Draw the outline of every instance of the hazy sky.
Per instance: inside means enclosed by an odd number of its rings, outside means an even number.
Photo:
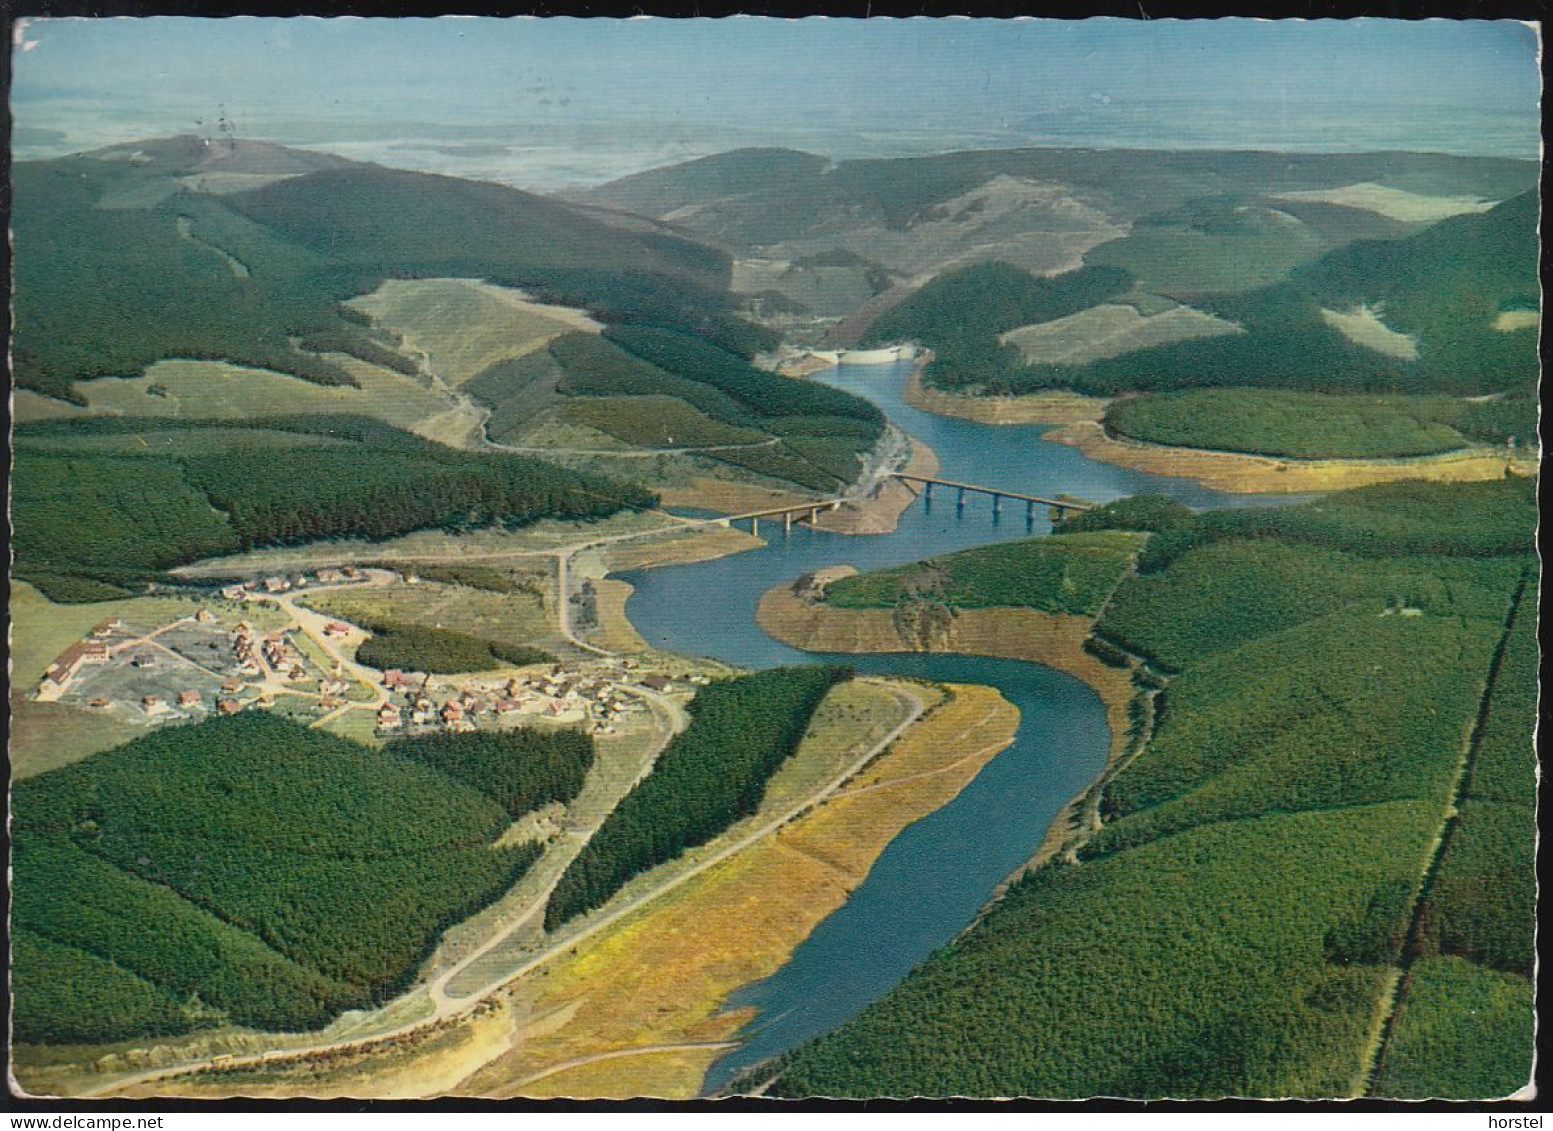
[[[159,134],[208,129],[223,109],[240,134],[318,146],[415,167],[479,166],[470,172],[543,187],[616,175],[648,165],[743,144],[787,145],[840,156],[1040,144],[1297,149],[1411,148],[1533,157],[1537,156],[1537,36],[1531,28],[1511,22],[1454,21],[798,20],[735,18],[722,20],[120,18],[29,22],[18,31],[13,98],[19,157]]]

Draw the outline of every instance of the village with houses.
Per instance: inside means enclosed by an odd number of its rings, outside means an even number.
[[[710,679],[702,673],[664,674],[636,658],[580,654],[574,659],[480,673],[442,675],[393,669],[381,671],[355,662],[355,649],[370,635],[365,629],[295,603],[301,593],[355,586],[413,584],[417,579],[392,570],[345,566],[286,576],[275,575],[223,585],[195,611],[161,624],[140,624],[109,616],[64,650],[46,670],[32,698],[109,716],[135,730],[257,709],[273,711],[321,727],[350,714],[363,723],[370,712],[370,731],[377,739],[527,726],[571,726],[596,737],[616,734],[625,721],[648,710],[646,699],[656,695],[687,696]]]

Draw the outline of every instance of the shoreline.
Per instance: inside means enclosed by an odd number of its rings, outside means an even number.
[[[1087,421],[1099,422],[1110,402],[1109,398],[1092,397],[1064,390],[1055,390],[1010,397],[974,397],[946,392],[926,385],[922,379],[923,365],[914,369],[902,396],[908,405],[921,411],[986,425],[1067,425]]]
[[[1098,422],[1083,421],[1068,424],[1049,433],[1047,439],[1073,446],[1089,458],[1145,473],[1189,478],[1213,489],[1243,493],[1301,493],[1338,490],[1408,480],[1455,483],[1500,479],[1507,469],[1524,476],[1537,473],[1536,458],[1507,459],[1501,449],[1471,448],[1429,456],[1387,459],[1343,459],[1305,460],[1160,445],[1108,436]]]
[[[918,497],[917,492],[898,479],[883,478],[865,498],[845,503],[839,510],[822,513],[812,525],[818,530],[849,535],[871,535],[892,533],[896,530],[900,517]],[[940,471],[940,463],[935,452],[924,443],[904,433],[898,433],[908,446],[907,458],[895,469],[909,474],[932,477]]]
[[[728,994],[779,969],[798,945],[863,882],[877,857],[903,828],[952,800],[1014,738],[1019,713],[993,688],[865,677],[844,688],[829,727],[806,737],[798,756],[774,780],[776,793],[763,810],[747,820],[758,827],[746,842],[740,825],[684,857],[712,854],[714,858],[611,923],[585,948],[575,947],[502,986],[466,1014],[371,1045],[250,1067],[247,1077],[203,1076],[200,1070],[125,1087],[119,1094],[135,1098],[390,1098],[547,1096],[695,1098],[712,1062],[733,1046],[751,1010],[727,1008]],[[872,730],[861,739],[843,724],[858,710],[871,710]],[[831,783],[793,809],[818,777]],[[730,838],[732,851],[718,858],[719,846]],[[706,945],[686,949],[689,936]]]
[[[1237,493],[1277,494],[1328,491],[1413,479],[1437,482],[1474,482],[1500,478],[1508,468],[1518,475],[1533,475],[1539,466],[1535,456],[1507,460],[1500,449],[1467,448],[1431,456],[1379,459],[1294,459],[1228,451],[1169,446],[1107,435],[1101,422],[1109,399],[1056,390],[1013,397],[972,397],[926,387],[918,369],[906,384],[905,401],[919,410],[987,425],[1051,425],[1044,438],[1071,446],[1096,461],[1146,473],[1191,479],[1213,489]]]
[[[1105,711],[1110,737],[1106,761],[1096,778],[1062,806],[1054,816],[1036,852],[996,888],[989,901],[1000,897],[1008,882],[1054,858],[1074,837],[1073,825],[1090,795],[1121,764],[1129,749],[1130,706],[1137,693],[1130,670],[1110,667],[1081,647],[1094,623],[1093,619],[1069,614],[1047,614],[1031,608],[998,607],[960,610],[939,652],[989,656],[1042,664],[1075,677],[1097,693]],[[786,583],[767,590],[761,598],[755,619],[763,630],[785,644],[808,651],[869,654],[914,651],[901,643],[890,609],[842,609],[799,598]]]
[[[727,996],[778,971],[802,942],[863,883],[875,860],[904,828],[951,801],[1014,737],[1019,714],[995,689],[971,685],[945,685],[949,690],[888,749],[824,802],[620,925],[542,981],[516,986],[514,996],[540,1017],[577,1003],[563,1025],[531,1036],[466,1080],[456,1093],[501,1098],[622,1098],[637,1095],[689,1100],[699,1095],[710,1066],[735,1044],[753,1009],[726,1007]],[[624,1020],[610,1011],[620,996],[655,1015],[653,1026],[620,1028]],[[691,934],[716,943],[687,955],[681,941]],[[617,1057],[637,1049],[642,1060],[634,1076]]]

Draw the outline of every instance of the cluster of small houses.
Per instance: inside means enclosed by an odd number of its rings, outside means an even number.
[[[479,721],[524,716],[562,722],[587,722],[592,735],[614,735],[621,715],[633,707],[627,685],[659,693],[674,689],[676,681],[662,674],[637,672],[637,661],[626,658],[613,666],[584,673],[553,665],[548,672],[530,673],[479,689],[453,688],[439,701],[432,697],[433,681],[428,675],[393,669],[383,672],[382,685],[387,695],[375,712],[379,732],[404,732],[415,728],[457,731],[477,730]],[[249,705],[238,698],[253,680],[263,680],[270,674],[292,683],[313,678],[285,631],[258,633],[248,621],[238,621],[229,640],[236,672],[222,684],[214,707],[219,714],[235,715]],[[112,656],[111,636],[127,632],[120,618],[109,618],[60,655],[47,671],[36,696],[40,700],[56,700],[84,665],[107,662]],[[178,691],[172,704],[161,694],[145,694],[139,703],[146,716],[157,717],[207,710],[200,690]],[[294,578],[274,577],[228,586],[220,590],[224,599],[245,600],[261,588],[271,594],[313,583],[305,574]],[[348,685],[337,667],[332,676],[325,672],[318,681],[318,707],[326,711],[346,706]],[[318,569],[316,584],[336,584],[363,578],[359,568]],[[129,660],[134,668],[156,667],[158,647],[140,647]],[[342,637],[353,631],[350,625],[332,620],[323,629],[325,636]],[[256,706],[273,706],[275,691],[261,687]],[[210,625],[219,619],[207,609],[199,609],[194,620]],[[96,697],[88,705],[96,710],[112,707],[111,701]],[[705,684],[706,676],[682,675],[679,682]]]
[[[215,707],[220,714],[237,714],[245,705],[236,697],[244,691],[247,679],[262,679],[266,668],[292,683],[310,678],[301,656],[282,631],[269,632],[259,636],[246,620],[236,624],[231,637],[232,656],[239,672],[223,684]],[[85,638],[64,651],[45,673],[36,698],[42,701],[57,700],[85,664],[103,663],[111,659],[110,636],[126,631],[121,618],[109,618],[96,625]],[[165,695],[152,693],[141,696],[140,707],[147,717],[161,717],[179,711],[204,711],[206,707],[200,690],[187,689],[177,692],[171,703]],[[319,681],[319,706],[325,710],[344,706],[348,701],[342,697],[350,683],[344,679],[324,677]],[[159,662],[158,649],[144,646],[129,658],[130,666],[137,669],[155,668]],[[207,609],[200,609],[193,619],[208,626],[219,619]],[[98,697],[87,702],[90,708],[103,711],[113,706],[110,700]],[[349,631],[349,626],[333,621],[326,631],[336,636]],[[273,692],[264,691],[257,700],[261,707],[273,704]]]
[[[249,581],[227,585],[220,590],[222,598],[241,602],[260,589],[267,594],[281,593],[315,584],[320,585],[333,585],[364,579],[365,575],[358,567],[348,565],[336,568],[329,567],[317,569],[315,576],[300,574],[290,577],[274,575],[255,581]]]
[[[557,664],[547,672],[515,677],[485,693],[465,688],[439,703],[430,696],[430,681],[424,676],[393,669],[383,672],[383,687],[401,696],[404,705],[392,698],[378,707],[377,720],[379,731],[399,731],[411,728],[438,728],[456,732],[476,730],[478,719],[529,716],[561,722],[591,720],[590,734],[614,735],[620,716],[630,708],[630,698],[620,685],[629,681],[647,689],[661,692],[672,688],[673,680],[658,674],[633,675],[634,661],[624,661],[630,667],[614,668],[590,674],[567,671]],[[703,677],[695,676],[693,682],[705,682]]]

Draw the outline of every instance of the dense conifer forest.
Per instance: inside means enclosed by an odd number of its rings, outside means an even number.
[[[441,745],[419,752],[407,741],[381,753],[258,711],[167,729],[14,786],[15,1033],[22,1042],[105,1041],[172,1033],[229,1023],[279,1031],[317,1028],[342,1011],[381,1002],[406,985],[441,932],[503,891],[537,858],[538,845],[494,846],[520,804],[561,799],[572,793],[592,751],[573,739]],[[508,756],[535,756],[535,764],[517,773],[492,765],[497,745]]]
[[[223,425],[175,420],[108,418],[23,425],[16,429],[12,516],[16,531],[16,572],[56,600],[89,600],[118,595],[176,565],[235,550],[340,537],[378,540],[425,528],[459,530],[494,524],[519,526],[543,517],[598,518],[628,507],[650,506],[655,498],[642,488],[558,467],[526,456],[459,452],[364,418],[314,416]]]
[[[443,734],[400,739],[388,744],[392,752],[433,767],[474,788],[504,807],[514,819],[551,802],[568,803],[578,795],[594,758],[593,742],[584,733],[570,729],[549,731],[522,728],[497,732],[485,731]]]
[[[1535,639],[1535,484],[1513,480],[1473,485],[1403,484],[1345,492],[1295,507],[1190,513],[1156,498],[1125,501],[1072,518],[1064,529],[1154,528],[1137,577],[1125,580],[1098,620],[1098,638],[1146,660],[1137,671],[1141,750],[1104,779],[1100,830],[1082,841],[1074,861],[1054,860],[1020,880],[975,925],[850,1023],[769,1065],[775,1095],[1227,1096],[1238,1095],[1505,1095],[1528,1081],[1531,1040],[1531,846]],[[1391,968],[1403,969],[1395,1016],[1372,1062],[1365,1043]],[[1443,830],[1443,862],[1431,881],[1424,869]]]
[[[691,726],[673,739],[648,776],[621,801],[562,877],[546,908],[546,928],[554,928],[579,914],[599,906],[632,877],[709,840],[740,819],[757,811],[769,779],[796,749],[816,708],[831,686],[851,676],[847,668],[806,666],[772,669],[709,685],[691,702]]]

